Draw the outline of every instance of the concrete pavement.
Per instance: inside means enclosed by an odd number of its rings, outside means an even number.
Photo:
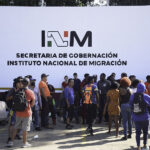
[[[77,124],[73,124],[75,129],[71,130],[65,130],[65,125],[59,120],[58,119],[56,127],[52,130],[48,129],[42,129],[44,130],[38,132],[36,131],[31,131],[29,134],[28,142],[32,144],[32,147],[28,148],[24,148],[24,150],[38,150],[36,149],[43,150],[72,150],[136,150],[135,133],[134,128],[132,137],[133,138],[126,141],[122,141],[120,140],[123,135],[122,136],[123,131],[121,127],[120,130],[120,135],[117,139],[115,136],[115,132],[114,127],[111,134],[112,135],[107,134],[108,130],[107,129],[107,125],[104,123],[100,125],[98,124],[94,124],[94,129],[95,135],[93,136],[87,136],[85,133],[86,125]],[[6,147],[7,133],[7,126],[3,127],[0,126],[0,150],[7,150],[5,149],[12,150],[22,150],[21,145],[22,147],[22,140],[15,140],[15,144],[13,148],[8,148]],[[142,143],[143,143],[141,140],[141,144],[143,147]]]

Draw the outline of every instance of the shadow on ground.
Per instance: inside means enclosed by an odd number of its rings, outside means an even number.
[[[121,137],[117,138],[115,136],[115,131],[113,130],[111,134],[111,135],[107,133],[107,125],[105,124],[98,125],[94,125],[94,131],[95,135],[93,136],[86,136],[84,132],[85,132],[86,125],[75,125],[75,128],[72,130],[65,130],[65,125],[59,122],[58,123],[58,124],[54,130],[49,130],[43,129],[43,130],[39,132],[33,131],[29,133],[29,137],[28,139],[29,141],[32,145],[32,147],[42,147],[42,146],[55,144],[58,150],[59,149],[67,149],[83,147],[90,146],[100,146],[106,144],[118,142],[120,142]],[[0,145],[0,149],[8,149],[8,148],[4,147],[6,146],[7,134],[7,126],[5,132],[3,132],[2,136],[0,136]],[[21,146],[22,141],[15,140],[15,147],[9,149],[9,150],[13,150],[17,148],[20,148]],[[135,150],[135,148],[133,147],[128,148],[130,149],[123,149],[126,150]],[[39,138],[34,138],[35,134],[39,136]],[[121,132],[119,133],[122,133],[122,129]]]

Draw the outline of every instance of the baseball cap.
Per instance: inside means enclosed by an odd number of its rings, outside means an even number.
[[[42,74],[41,77],[42,79],[44,77],[48,77],[50,75]]]

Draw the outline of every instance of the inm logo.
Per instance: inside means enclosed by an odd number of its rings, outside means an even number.
[[[86,42],[88,47],[92,47],[92,33],[91,31],[87,31],[83,37],[82,38],[78,36],[77,32],[75,31],[64,31],[62,36],[59,31],[48,31],[42,30],[41,33],[41,46],[44,47],[52,47],[54,43],[57,47],[69,47],[67,46],[73,47],[75,44],[75,40],[79,46],[82,47],[83,47]]]

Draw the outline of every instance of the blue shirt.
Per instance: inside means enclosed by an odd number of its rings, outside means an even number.
[[[74,92],[73,88],[70,88],[67,86],[64,91],[64,95],[66,100],[68,100],[69,104],[72,105],[74,104]]]
[[[93,82],[95,83],[93,84],[97,86],[97,82]]]
[[[97,86],[94,84],[91,85],[92,86],[92,102],[93,104],[97,104],[97,100],[96,100],[96,94],[95,94],[98,90]],[[85,91],[86,85],[84,86],[84,88],[83,88],[83,92]],[[90,85],[90,84],[89,84]]]

